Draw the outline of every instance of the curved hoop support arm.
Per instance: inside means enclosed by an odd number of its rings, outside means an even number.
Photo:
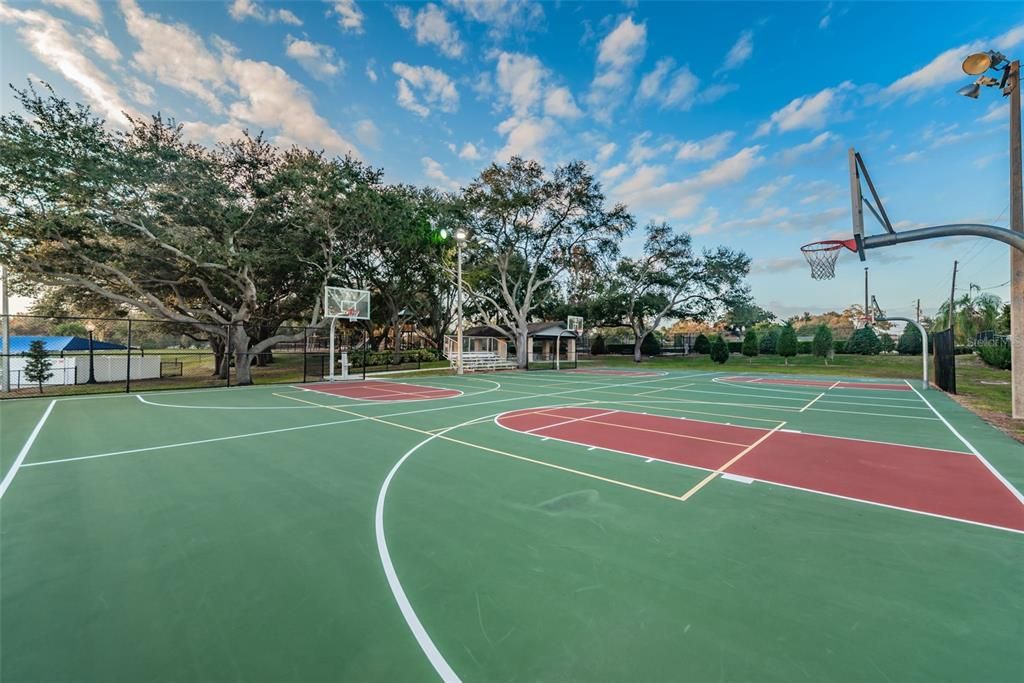
[[[894,321],[899,321],[914,325],[918,330],[921,336],[922,342],[922,389],[927,391],[929,387],[928,376],[928,336],[923,326],[915,320],[903,317],[891,317],[882,316],[874,318],[877,321],[885,322]]]
[[[863,249],[870,249],[904,243],[937,238],[969,235],[989,238],[1001,241],[1019,250],[1024,252],[1024,234],[996,226],[984,224],[950,224],[914,229],[905,231],[866,236],[862,238]]]

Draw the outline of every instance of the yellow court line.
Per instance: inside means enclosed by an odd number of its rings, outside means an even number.
[[[468,442],[445,435],[441,435],[436,438],[522,461],[600,481],[614,485],[674,500],[680,500],[675,496],[670,494],[621,481],[543,461]],[[275,393],[277,396],[364,418],[384,424],[430,436],[435,435],[431,432],[374,417],[364,415],[338,407],[324,405],[298,398]]]
[[[679,497],[680,501],[686,501],[722,473],[780,429],[787,423],[782,421],[774,428],[720,467]]]

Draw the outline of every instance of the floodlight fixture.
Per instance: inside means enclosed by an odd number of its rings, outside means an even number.
[[[466,241],[468,236],[466,231],[462,228],[457,228],[454,233],[454,237],[458,243],[463,243]]]
[[[976,99],[979,97],[980,89],[980,85],[977,83],[973,83],[963,87],[958,90],[958,94],[974,99]]]
[[[1008,61],[1004,55],[996,51],[986,51],[972,54],[965,58],[962,64],[962,68],[965,73],[969,75],[979,75],[990,69],[1004,69]]]

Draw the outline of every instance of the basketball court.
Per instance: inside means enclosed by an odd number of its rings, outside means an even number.
[[[1016,680],[1022,674],[1020,615],[1024,609],[1024,449],[941,394],[904,383],[718,373],[534,371],[1,402],[4,670],[10,680],[752,680]]]

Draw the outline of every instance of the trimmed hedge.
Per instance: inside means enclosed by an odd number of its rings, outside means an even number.
[[[399,363],[394,363],[394,355],[392,351],[375,351],[366,353],[366,363],[367,367],[399,364],[403,365],[434,361],[438,360],[437,353],[431,349],[414,349],[400,352]],[[362,367],[363,361],[363,353],[355,352],[349,355],[350,367]]]
[[[1001,369],[1011,369],[1011,348],[1009,344],[1001,341],[993,341],[982,343],[977,345],[976,350],[978,356],[988,365]]]

